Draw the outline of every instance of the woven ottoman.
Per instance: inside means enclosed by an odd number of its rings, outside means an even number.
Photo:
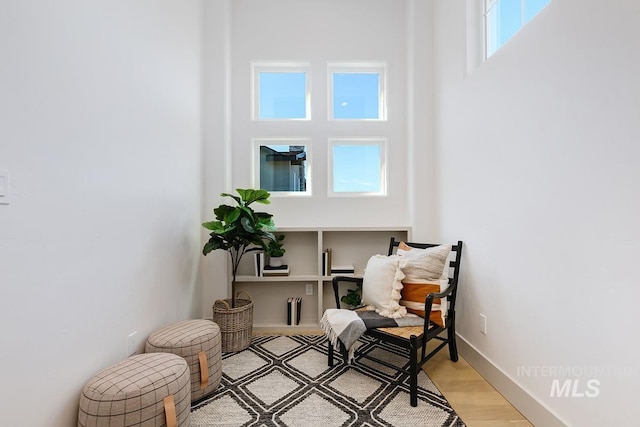
[[[157,352],[172,353],[184,358],[189,366],[191,374],[191,400],[194,402],[207,396],[216,390],[221,380],[221,343],[220,330],[217,324],[209,320],[186,320],[171,324],[153,332],[148,338],[145,347],[145,352]]]
[[[134,355],[99,372],[86,385],[81,393],[78,421],[78,427],[99,427],[103,426],[118,427],[131,426],[166,427],[188,427],[190,423],[190,378],[188,365],[184,359],[173,354],[157,353]]]

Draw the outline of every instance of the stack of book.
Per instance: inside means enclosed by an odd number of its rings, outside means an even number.
[[[254,252],[254,268],[256,277],[262,277],[265,263],[265,253],[263,252]]]
[[[254,255],[254,271],[256,277],[273,276],[287,276],[290,274],[289,265],[284,265],[276,267],[272,267],[266,264],[265,256],[265,252],[255,252]]]
[[[330,276],[331,274],[331,256],[332,252],[331,248],[328,248],[323,251],[322,256],[322,275],[325,276]]]
[[[355,274],[355,270],[354,266],[349,264],[350,265],[332,265],[331,268],[331,275],[334,276],[354,276]]]
[[[301,308],[302,298],[298,297],[292,297],[287,299],[287,325],[298,325],[300,321]]]
[[[355,276],[355,270],[354,266],[350,264],[344,265],[337,265],[332,262],[332,248],[328,248],[322,251],[322,276]]]
[[[289,266],[285,264],[277,267],[272,267],[266,264],[263,268],[263,273],[262,271],[263,276],[267,277],[268,276],[288,276],[290,272],[289,270]]]

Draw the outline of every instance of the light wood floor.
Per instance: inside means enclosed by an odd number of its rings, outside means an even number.
[[[516,409],[461,357],[457,362],[452,362],[449,358],[448,350],[446,346],[424,365],[423,369],[449,402],[468,427],[518,427],[533,426]]]

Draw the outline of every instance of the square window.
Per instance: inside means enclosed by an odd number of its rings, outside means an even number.
[[[310,194],[308,155],[308,140],[278,139],[260,139],[254,141],[254,186],[277,194]]]
[[[486,25],[486,56],[487,58],[494,54],[501,46],[499,42],[498,8],[494,2],[491,7],[487,9],[485,16]]]
[[[386,195],[386,173],[385,150],[386,144],[384,140],[363,139],[351,140],[331,140],[329,144],[329,156],[330,160],[329,171],[329,193],[334,196],[359,194],[366,195]]]
[[[335,119],[379,119],[379,74],[375,73],[333,73],[333,110]]]
[[[497,26],[498,24],[498,31],[499,45],[502,46],[520,30],[522,26],[522,5],[520,0],[514,1],[506,1],[500,0],[497,5],[498,13]]]
[[[385,66],[380,64],[329,64],[329,118],[339,120],[385,120]]]
[[[550,0],[485,0],[485,52],[486,58],[490,57],[510,39],[528,22],[550,2]]]
[[[486,54],[488,58],[499,49],[521,29],[522,25],[522,2],[525,0],[496,0],[487,2],[486,19],[486,37],[487,41]]]
[[[283,64],[259,64],[253,63],[253,80],[254,84],[253,95],[253,118],[259,120],[306,120],[310,119],[309,71],[305,65]]]

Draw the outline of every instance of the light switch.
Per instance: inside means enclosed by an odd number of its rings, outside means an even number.
[[[0,204],[9,204],[9,175],[8,171],[0,170]]]

